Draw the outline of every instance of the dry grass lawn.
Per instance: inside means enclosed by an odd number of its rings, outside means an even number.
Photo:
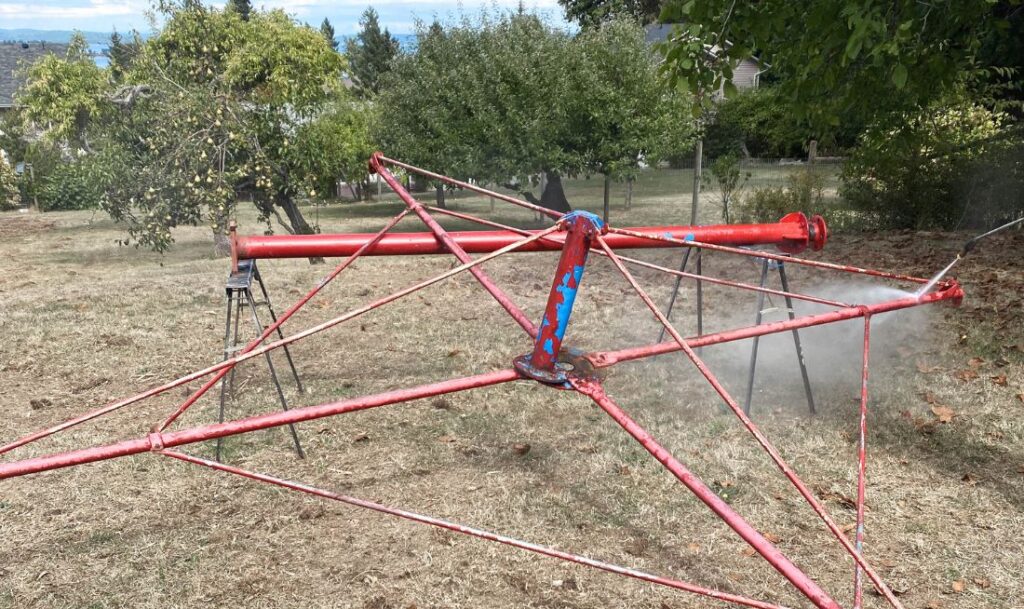
[[[719,603],[221,474],[150,454],[0,482],[0,608],[328,607],[374,609],[505,607],[681,609]],[[235,464],[642,569],[796,607],[810,606],[597,408],[580,395],[521,382],[298,425],[309,459],[296,460],[284,429],[228,439],[226,459]],[[1024,237],[1019,231],[981,246],[957,271],[968,294],[962,308],[935,307],[876,318],[872,359],[867,553],[910,608],[1020,608],[1024,598]],[[99,213],[0,214],[0,443],[220,359],[227,260],[214,258],[207,230],[182,229],[165,257],[115,245],[122,231]],[[684,357],[674,353],[654,361],[617,366],[605,377],[609,394],[845,605],[850,603],[853,565],[731,414],[727,415]],[[305,405],[502,368],[531,347],[527,337],[466,274],[295,345],[294,354],[308,393],[286,386],[293,405]],[[860,322],[804,332],[819,415],[808,416],[788,335],[764,341],[755,396],[755,419],[843,525],[853,523]],[[606,260],[591,259],[566,341],[585,350],[651,343],[659,327]],[[451,257],[366,259],[345,273],[285,328],[291,333],[451,267]],[[887,233],[840,235],[817,257],[927,275],[948,261],[967,234]],[[188,394],[180,390],[3,456],[8,460],[138,436]],[[488,263],[485,268],[535,320],[543,308],[557,254],[521,254]],[[612,211],[618,224],[682,223],[688,212],[670,187],[638,191],[633,209]],[[260,263],[280,311],[329,269],[295,260]],[[323,230],[373,231],[400,208],[393,200],[320,209]],[[262,359],[239,368],[242,397],[228,411],[232,419],[278,408]],[[709,330],[752,323],[755,295],[707,288]],[[862,299],[889,294],[842,277],[794,268],[790,278],[796,289]],[[742,397],[749,343],[705,349],[704,354],[733,393]],[[522,226],[537,226],[529,214],[462,197],[454,206]],[[708,271],[756,283],[758,269],[748,261],[708,254]],[[177,425],[191,427],[216,420],[216,392],[210,392]],[[693,290],[687,287],[677,317],[684,334],[693,333]],[[670,279],[643,271],[636,276],[664,303]],[[599,181],[573,184],[570,200],[598,201]],[[647,251],[637,256],[676,265],[679,253]],[[262,229],[243,211],[242,231]],[[191,453],[211,456],[212,446],[190,446]],[[881,608],[883,601],[869,592],[865,605]],[[943,405],[956,414],[940,423]],[[413,219],[400,230],[419,230]]]

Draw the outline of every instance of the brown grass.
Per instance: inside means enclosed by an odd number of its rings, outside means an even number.
[[[712,607],[717,603],[146,455],[0,482],[0,607],[567,607]],[[232,463],[714,587],[797,606],[806,606],[764,561],[744,554],[744,545],[582,396],[519,383],[299,425],[308,460],[295,460],[283,429],[228,439],[228,460]],[[871,385],[868,553],[909,607],[1019,607],[1024,600],[1024,448],[1021,301],[1024,238],[1018,232],[983,247],[959,269],[969,295],[963,307],[877,321]],[[226,260],[215,258],[204,230],[179,229],[175,248],[165,257],[115,245],[120,230],[99,214],[0,215],[0,441],[18,436],[219,359]],[[500,368],[530,347],[526,337],[468,277],[459,277],[297,345],[294,352],[309,394],[288,393],[297,406]],[[779,546],[846,605],[853,569],[808,509],[679,355],[610,370],[606,382],[610,394],[756,525],[780,539]],[[820,416],[808,417],[786,338],[766,342],[755,406],[756,419],[843,525],[851,522],[855,479],[857,326],[805,333]],[[653,341],[658,327],[605,260],[590,264],[570,331],[570,342],[589,350]],[[448,257],[364,260],[345,274],[286,328],[293,332],[452,266]],[[866,234],[835,238],[822,257],[927,274],[949,258],[962,235]],[[23,457],[136,436],[186,395],[179,391],[7,455]],[[486,269],[536,319],[543,307],[555,256],[527,253],[490,263]],[[260,263],[280,310],[327,271],[298,260]],[[324,230],[373,230],[398,209],[393,201],[323,209]],[[239,370],[245,396],[228,413],[233,417],[277,409],[262,361],[254,360]],[[632,212],[615,209],[620,224],[679,223],[687,214],[669,195],[638,193]],[[710,329],[750,323],[755,305],[752,295],[708,289]],[[742,395],[748,344],[707,349],[704,353],[735,395]],[[754,266],[710,255],[706,266],[719,273],[756,282]],[[213,394],[191,409],[180,425],[205,424],[217,416]],[[662,302],[670,282],[650,273],[637,274]],[[792,270],[793,285],[806,290],[817,285],[821,274]],[[950,423],[939,424],[929,408],[946,405],[957,414]],[[530,213],[499,211],[494,217],[529,226]],[[461,198],[458,209],[487,212],[487,202]],[[595,181],[575,186],[576,200],[600,189]],[[675,264],[677,254],[646,252],[644,258]],[[680,313],[680,328],[693,331],[689,314]],[[253,218],[243,213],[242,228],[257,231]],[[211,446],[194,446],[192,453],[210,455]],[[867,606],[883,605],[870,593]]]

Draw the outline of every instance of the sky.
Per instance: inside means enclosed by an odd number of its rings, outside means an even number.
[[[369,4],[379,12],[381,24],[395,34],[413,34],[416,20],[431,21],[436,17],[443,21],[465,14],[475,14],[485,7],[508,9],[517,7],[520,0],[494,0],[486,2],[460,2],[456,0],[370,0],[333,2],[325,0],[253,0],[253,6],[269,8],[282,8],[298,20],[317,25],[326,17],[330,19],[339,37],[357,33],[359,17]],[[0,0],[0,28],[8,29],[25,28],[45,30],[75,30],[108,32],[114,29],[123,32],[135,29],[144,32],[150,29],[146,14],[152,4],[149,0]],[[563,13],[556,0],[523,0],[526,9],[544,15],[557,25],[564,24]]]

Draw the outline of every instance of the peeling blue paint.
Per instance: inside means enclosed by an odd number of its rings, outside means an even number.
[[[561,341],[564,337],[574,302],[584,270],[584,265],[575,265],[571,272],[567,272],[563,275],[561,283],[556,287],[556,291],[562,295],[562,301],[556,305],[556,324],[555,335]]]
[[[550,338],[545,340],[542,347],[545,352],[550,355],[554,356],[553,346],[553,342]]]
[[[694,233],[689,233],[684,237],[684,241],[694,241],[695,237]]]

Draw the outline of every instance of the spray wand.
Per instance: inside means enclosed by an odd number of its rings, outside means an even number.
[[[928,281],[914,296],[919,299],[929,292],[954,266],[970,252],[974,249],[977,244],[983,239],[1003,231],[1023,222],[1024,222],[1024,216],[989,231],[974,237],[966,242],[961,250],[951,262],[943,269]]]

